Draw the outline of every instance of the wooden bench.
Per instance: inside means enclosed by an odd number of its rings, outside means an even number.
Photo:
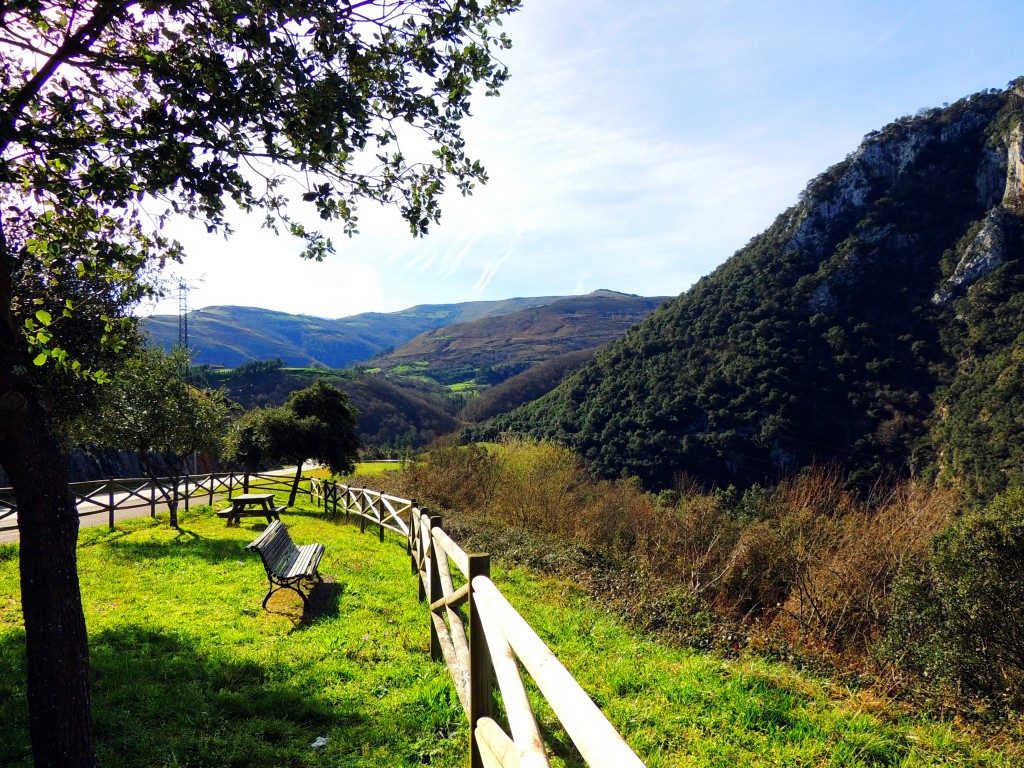
[[[255,550],[261,557],[270,585],[270,589],[263,601],[264,609],[272,593],[283,588],[291,589],[299,594],[305,607],[308,599],[299,586],[303,580],[322,581],[317,569],[324,552],[324,545],[318,543],[308,544],[298,547],[293,543],[285,525],[278,520],[273,520],[258,538],[247,545],[247,549]]]

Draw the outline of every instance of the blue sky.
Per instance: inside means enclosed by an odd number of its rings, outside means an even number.
[[[368,311],[392,311],[418,304],[584,293],[603,288],[646,295],[676,295],[724,261],[795,201],[806,182],[855,149],[865,134],[895,119],[1024,76],[1024,4],[1016,0],[942,1],[809,0],[614,2],[607,0],[524,0],[524,8],[505,24],[515,47],[503,56],[513,76],[499,98],[477,97],[466,134],[469,151],[486,165],[491,181],[465,200],[455,193],[445,200],[441,224],[426,239],[413,239],[396,212],[365,205],[360,211],[361,232],[352,239],[331,231],[338,253],[321,264],[300,261],[296,243],[260,230],[258,220],[237,216],[232,240],[210,237],[186,222],[176,229],[190,256],[172,274],[190,283],[189,308],[233,303],[330,318]],[[155,307],[158,312],[177,313],[176,297]]]

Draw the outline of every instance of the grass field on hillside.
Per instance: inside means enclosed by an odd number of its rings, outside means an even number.
[[[240,528],[228,528],[205,507],[183,515],[180,531],[147,519],[81,532],[79,562],[92,654],[94,718],[102,763],[108,766],[464,766],[467,762],[467,727],[443,665],[429,661],[428,615],[418,602],[402,539],[390,535],[382,546],[372,532],[360,536],[356,526],[323,518],[314,508],[301,504],[284,518],[298,544],[317,540],[327,546],[321,570],[327,581],[315,589],[306,613],[294,592],[278,592],[262,611],[266,580],[259,559],[244,547],[264,526],[247,518]],[[1017,740],[985,738],[953,724],[930,722],[868,696],[802,677],[786,667],[752,660],[728,661],[654,644],[600,611],[573,585],[495,566],[494,581],[583,685],[649,766],[1013,766],[1022,762]],[[24,692],[24,641],[18,597],[17,546],[0,547],[0,766],[30,766]],[[545,704],[535,700],[555,766],[582,766]],[[323,735],[327,745],[315,751],[310,744]]]

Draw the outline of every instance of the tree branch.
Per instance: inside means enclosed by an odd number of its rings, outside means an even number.
[[[70,57],[90,46],[115,16],[126,7],[119,2],[102,3],[96,7],[93,17],[76,32],[68,37],[64,41],[29,81],[20,89],[4,112],[0,124],[0,153],[6,150],[13,136],[15,123],[22,112],[35,98],[60,66]]]

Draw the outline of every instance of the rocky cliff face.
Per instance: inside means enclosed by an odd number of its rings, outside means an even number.
[[[1024,270],[1024,88],[1019,81],[1004,91],[990,91],[894,123],[871,134],[846,159],[810,182],[798,203],[715,272],[663,308],[546,399],[498,423],[491,432],[512,428],[565,441],[591,458],[608,475],[637,474],[653,485],[666,485],[680,471],[718,482],[750,482],[814,462],[839,460],[865,479],[877,472],[918,472],[950,465],[952,438],[939,414],[965,414],[990,396],[1000,373],[976,393],[972,406],[950,401],[953,383],[973,373],[981,349],[976,338],[998,318],[998,339],[983,355],[1008,354],[1017,342],[1015,314],[1008,310],[1020,296],[1016,275]]]

